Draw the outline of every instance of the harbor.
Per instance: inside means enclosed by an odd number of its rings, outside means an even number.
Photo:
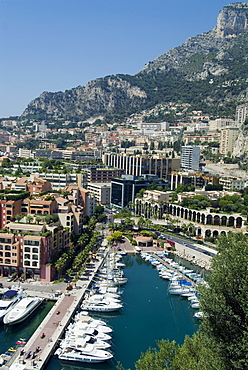
[[[101,251],[91,267],[92,267],[90,275],[87,279],[79,279],[77,283],[71,291],[63,293],[56,297],[50,293],[46,293],[47,298],[51,298],[56,300],[54,305],[48,314],[28,341],[25,346],[17,349],[17,350],[6,365],[2,366],[3,369],[33,369],[35,368],[40,369],[49,368],[48,362],[54,353],[60,340],[63,336],[66,329],[75,315],[82,303],[86,292],[94,279],[97,272],[102,265],[108,251],[103,252]],[[134,254],[136,252],[134,249],[128,253]],[[129,257],[125,257],[125,261],[129,259]]]

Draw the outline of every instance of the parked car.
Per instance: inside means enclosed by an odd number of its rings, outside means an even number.
[[[14,278],[13,276],[9,276],[7,279],[7,282],[11,282]]]

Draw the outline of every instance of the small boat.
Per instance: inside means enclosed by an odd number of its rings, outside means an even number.
[[[5,315],[3,320],[4,324],[13,325],[19,323],[23,321],[29,316],[40,306],[43,301],[43,298],[35,297],[36,298],[29,297],[25,297],[19,301],[13,309],[9,311],[9,313]]]
[[[16,345],[25,345],[26,344],[26,340],[24,338],[20,338],[16,343]]]
[[[202,319],[204,317],[204,313],[201,311],[199,311],[195,313],[194,316],[194,317],[198,319]]]

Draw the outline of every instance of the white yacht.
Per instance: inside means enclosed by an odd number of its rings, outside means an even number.
[[[66,332],[69,337],[70,335],[70,338],[75,340],[79,338],[85,338],[85,335],[90,336],[99,340],[104,341],[108,341],[112,339],[110,335],[99,330],[99,328],[97,329],[90,327],[83,327],[85,328],[75,326],[75,327],[69,325],[69,326]]]
[[[96,302],[84,301],[81,307],[82,307],[83,310],[101,312],[110,312],[118,310],[123,307],[123,305],[119,303],[108,301],[104,300],[106,301],[98,302]]]
[[[12,310],[15,306],[22,298],[23,290],[21,289],[18,290],[14,289],[10,289],[3,293],[3,294],[0,300],[0,322],[2,322],[5,315]]]
[[[74,335],[70,335],[70,333],[66,333],[65,337],[61,342],[60,347],[63,348],[69,347],[71,348],[80,349],[84,343],[94,344],[94,346],[98,349],[107,349],[111,347],[111,344],[102,340],[98,339],[100,338],[90,336],[86,334],[82,337],[75,337]]]
[[[3,320],[4,324],[13,325],[19,323],[23,321],[30,315],[40,306],[43,301],[43,298],[35,297],[25,297],[19,301],[15,306],[13,309],[12,309],[5,315]]]
[[[113,330],[109,326],[105,325],[101,325],[97,323],[91,322],[91,323],[79,321],[76,321],[76,322],[69,324],[68,328],[73,328],[84,331],[85,330],[89,328],[92,328],[98,330],[99,332],[106,333],[111,333]]]
[[[63,349],[64,348],[59,348],[56,352],[57,355],[60,360],[76,361],[86,363],[100,363],[108,360],[114,357],[113,356],[110,352],[104,350],[98,349],[93,345],[95,344],[84,343],[80,349],[73,348],[67,347]]]
[[[87,311],[81,311],[75,315],[74,320],[76,322],[81,322],[87,324],[95,323],[99,325],[103,325],[105,326],[107,325],[105,321],[97,319],[92,318],[88,313]]]

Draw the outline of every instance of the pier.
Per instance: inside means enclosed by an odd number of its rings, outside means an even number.
[[[96,273],[102,264],[107,254],[107,250],[103,253],[105,254],[97,255],[97,260],[92,262],[93,268],[89,277],[87,280],[79,279],[72,290],[64,293],[60,296],[48,314],[28,341],[24,347],[19,348],[8,362],[8,363],[0,367],[4,370],[11,369],[27,370],[38,369],[44,369],[44,368],[57,347],[58,343],[65,331],[71,320],[79,308],[83,300],[85,292],[89,287]]]
[[[151,253],[151,255],[159,261],[162,265],[180,275],[182,279],[187,280],[185,281],[190,282],[192,287],[195,288],[197,287],[197,285],[195,281],[188,276],[183,274],[181,271],[170,265],[164,260],[161,258],[155,253]]]

